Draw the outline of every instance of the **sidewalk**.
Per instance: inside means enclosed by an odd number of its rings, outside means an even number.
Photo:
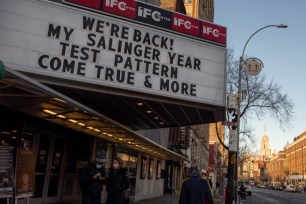
[[[178,204],[178,196],[174,195],[165,195],[163,196],[151,199],[142,200],[137,202],[134,202],[134,204]],[[223,204],[223,196],[217,195],[216,194],[214,201],[215,204]]]

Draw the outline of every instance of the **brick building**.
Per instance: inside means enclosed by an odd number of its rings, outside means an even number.
[[[293,142],[285,147],[286,157],[286,166],[285,170],[288,177],[292,179],[293,178],[296,180],[302,180],[303,175],[305,179],[306,167],[306,131],[302,132],[299,136],[295,137]]]
[[[272,157],[268,160],[266,164],[267,172],[271,178],[271,181],[274,182],[279,182],[283,183],[285,180],[285,171],[286,155],[285,151],[280,151],[277,153],[272,155]]]

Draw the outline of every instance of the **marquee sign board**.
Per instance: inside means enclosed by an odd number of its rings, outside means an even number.
[[[167,10],[141,2],[128,0],[63,0],[65,3],[83,7],[92,10],[96,12],[101,12],[118,16],[123,17],[130,20],[143,23],[147,25],[154,25],[160,28],[163,28],[170,31],[170,30],[175,31],[189,35],[197,38],[200,40],[209,41],[213,43],[216,43],[222,46],[226,46],[226,28],[209,22],[197,19],[178,13]]]
[[[70,5],[66,5],[49,1],[27,0],[2,0],[0,14],[0,58],[5,65],[21,71],[56,78],[60,78],[69,81],[80,82],[153,95],[225,107],[225,76],[226,48],[222,46],[209,44],[200,39],[201,28],[203,22],[175,13],[134,1],[121,1],[105,0],[101,2],[97,0],[89,1],[75,0],[74,2],[84,2],[82,8],[77,8]],[[134,22],[103,14],[106,12],[135,19]],[[149,22],[162,28],[149,27],[136,22],[135,20]],[[87,4],[92,9],[103,9],[100,14],[83,8]],[[177,34],[163,29],[169,27],[171,22],[171,29],[187,34],[185,35]],[[191,29],[187,31],[180,27],[182,23]],[[161,24],[153,23],[154,19],[160,20]],[[196,34],[199,29],[199,36],[195,38]]]

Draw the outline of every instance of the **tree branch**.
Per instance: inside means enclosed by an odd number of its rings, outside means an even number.
[[[225,145],[223,140],[221,140],[218,129],[218,127],[217,123],[215,123],[216,133],[219,140],[219,141],[223,147],[224,148],[227,150],[229,150],[229,147]]]

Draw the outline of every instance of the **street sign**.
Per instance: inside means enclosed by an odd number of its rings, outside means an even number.
[[[237,130],[232,130],[232,128],[229,132],[229,140],[237,140]]]
[[[224,126],[237,126],[237,122],[233,122],[223,121],[222,124]]]
[[[229,133],[229,151],[233,151],[236,152],[238,148],[237,147],[237,138],[238,140],[237,135],[237,130],[230,130]]]
[[[262,67],[262,62],[259,60],[254,58],[249,60],[246,63],[245,67],[247,75],[249,75],[253,76],[257,75],[261,72],[263,65]]]
[[[238,109],[238,101],[237,99],[238,95],[236,94],[232,94],[228,95],[228,109]]]
[[[237,152],[237,140],[230,140],[229,143],[229,151]]]

